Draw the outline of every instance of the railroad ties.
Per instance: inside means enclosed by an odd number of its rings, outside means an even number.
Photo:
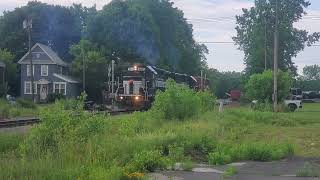
[[[41,122],[42,121],[38,118],[15,118],[17,119],[1,120],[0,121],[0,128],[9,128],[23,126],[31,125],[36,124]]]

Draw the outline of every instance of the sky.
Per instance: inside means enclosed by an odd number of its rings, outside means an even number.
[[[184,11],[185,16],[191,24],[193,24],[195,40],[199,42],[232,42],[232,37],[236,35],[235,26],[235,16],[241,14],[243,8],[249,8],[254,5],[253,0],[172,0],[175,4],[175,6]],[[207,57],[208,66],[222,71],[242,71],[245,67],[243,63],[244,54],[232,43],[216,43],[212,44],[206,44],[209,50]],[[320,0],[308,0],[311,2],[311,6],[307,10],[307,15],[299,22],[294,25],[297,27],[312,32],[320,32]],[[308,47],[295,58],[294,61],[298,67],[300,73],[302,72],[302,68],[306,65],[320,64],[320,46],[314,46],[312,47]],[[106,4],[110,2],[110,0],[41,0],[41,1],[49,4],[70,5],[73,3],[81,3],[86,6],[92,6],[95,4],[99,10]],[[0,0],[0,14],[6,10],[12,10],[16,7],[22,6],[27,4],[28,0]]]

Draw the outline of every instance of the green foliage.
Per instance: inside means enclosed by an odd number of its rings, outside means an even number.
[[[176,84],[173,80],[168,80],[166,83],[166,90],[163,92],[158,91],[155,101],[153,105],[152,110],[155,114],[159,114],[160,117],[164,119],[171,120],[177,119],[178,120],[184,120],[198,115],[203,112],[210,111],[208,110],[213,110],[215,102],[214,96],[207,92],[196,92],[187,87],[183,85]]]
[[[6,96],[8,92],[8,88],[7,83],[0,83],[0,98],[6,98]]]
[[[143,152],[136,153],[134,156],[131,164],[129,164],[129,169],[131,165],[135,169],[131,169],[128,171],[135,172],[154,172],[156,169],[161,168],[163,169],[167,167],[166,161],[159,151],[141,151]]]
[[[307,0],[289,1],[280,1],[272,0],[268,1],[264,0],[257,0],[254,7],[249,9],[243,9],[242,15],[237,16],[237,36],[233,38],[235,42],[239,47],[239,49],[243,50],[245,54],[246,73],[250,75],[258,73],[262,73],[265,69],[265,51],[266,49],[267,69],[272,69],[273,65],[273,51],[274,43],[273,39],[275,30],[276,17],[275,19],[276,6],[276,2],[278,2],[279,13],[285,12],[285,15],[279,15],[279,68],[284,71],[290,70],[295,75],[297,70],[292,60],[299,52],[303,51],[306,45],[309,45],[319,40],[320,33],[309,34],[306,30],[300,30],[294,27],[294,23],[299,21],[305,14],[305,10],[310,4]]]
[[[88,39],[93,42],[97,43],[101,49],[107,49],[111,51],[103,53],[111,58],[120,58],[122,62],[147,62],[168,69],[174,69],[179,72],[194,74],[198,73],[202,67],[206,66],[205,59],[205,55],[208,51],[205,45],[197,44],[193,38],[193,30],[185,18],[183,12],[177,8],[173,6],[173,3],[167,0],[146,0],[124,1],[113,0],[100,11],[88,24]]]
[[[320,80],[312,80],[310,81],[302,79],[304,78],[299,78],[295,83],[295,87],[299,87],[300,88],[304,91],[320,91]]]
[[[237,174],[238,173],[237,169],[233,166],[229,166],[224,173],[224,177],[231,177]]]
[[[17,134],[4,133],[1,133],[0,136],[0,142],[1,144],[0,149],[0,153],[9,153],[18,149],[20,144],[22,143],[25,137],[26,136],[22,136]]]
[[[9,118],[10,116],[10,106],[6,100],[0,99],[0,119],[5,118]]]
[[[226,93],[230,93],[230,91],[234,89],[241,90],[243,89],[243,73],[237,72],[219,72],[218,70],[214,69],[209,69],[205,72],[207,75],[207,77],[210,81],[210,89],[212,89],[215,93],[218,98],[225,98],[226,96],[225,92]]]
[[[21,98],[20,98],[16,100],[17,105],[23,108],[32,109],[36,109],[37,107],[35,103],[33,101]]]
[[[309,81],[314,80],[318,80],[319,82],[320,78],[320,66],[318,65],[313,65],[309,66],[305,66],[303,69],[303,75],[304,79]]]
[[[38,113],[38,109],[34,103],[27,101],[28,102],[23,102],[24,104],[25,105],[21,105],[17,103],[15,104],[11,104],[5,100],[1,99],[0,100],[0,119],[4,118],[8,118],[21,117],[36,116]]]
[[[0,169],[4,170],[0,175],[0,179],[21,179],[21,177],[29,179],[120,179],[143,179],[143,173],[158,170],[173,170],[175,164],[179,162],[185,170],[191,170],[193,162],[210,162],[214,164],[223,164],[241,160],[274,160],[289,156],[294,152],[291,145],[277,138],[277,143],[269,143],[270,136],[261,137],[257,140],[246,141],[245,136],[252,134],[259,128],[269,129],[279,125],[275,123],[287,119],[298,121],[299,117],[295,118],[289,114],[275,114],[267,112],[256,112],[242,109],[232,110],[227,110],[223,113],[218,113],[214,111],[209,111],[183,121],[167,121],[159,117],[153,112],[138,112],[134,114],[112,117],[82,111],[85,94],[78,100],[62,100],[49,107],[40,108],[42,123],[35,125],[25,138],[9,143],[13,137],[0,137],[0,144],[7,144],[3,151],[5,155],[0,154]]]
[[[273,88],[273,72],[271,71],[266,71],[261,74],[255,74],[251,76],[249,80],[245,86],[246,91],[246,95],[249,99],[254,100],[258,100],[258,102],[272,102]],[[292,78],[288,72],[284,72],[280,71],[278,74],[278,101],[280,102],[284,100],[287,96],[292,85]]]
[[[0,17],[0,48],[8,48],[9,52],[14,52],[14,54],[18,60],[27,52],[27,44],[28,37],[26,31],[22,27],[23,21],[28,17],[32,18],[33,22],[32,39],[34,43],[36,42],[45,44],[47,45],[49,41],[52,48],[64,59],[68,60],[72,57],[68,54],[69,46],[80,41],[83,30],[83,27],[86,23],[88,17],[96,13],[95,7],[91,8],[86,8],[79,4],[75,4],[70,7],[66,7],[58,5],[51,5],[37,1],[31,1],[25,6],[16,8],[12,11],[7,11]]]
[[[15,62],[14,63],[15,57],[11,52],[10,52],[6,49],[1,49],[1,48],[5,48],[7,47],[2,47],[0,46],[0,60],[2,62],[6,65],[5,70],[4,77],[5,75],[5,82],[7,82],[7,84],[2,84],[2,78],[0,81],[0,97],[5,97],[2,95],[6,95],[7,91],[8,92],[13,95],[15,95],[15,91],[16,91],[18,87],[16,81],[17,83],[17,66]],[[0,32],[0,38],[1,36],[1,30]],[[1,27],[1,23],[0,24],[0,29]],[[2,76],[2,74],[0,76],[1,78]],[[3,72],[0,71],[0,72],[1,73]],[[0,21],[1,22],[1,18]]]
[[[53,103],[57,100],[61,100],[66,98],[65,97],[63,94],[57,93],[51,93],[53,94],[49,94],[48,97],[48,101],[49,103]]]
[[[89,98],[99,102],[103,99],[101,89],[104,89],[105,85],[104,83],[108,77],[108,66],[110,65],[110,61],[106,59],[100,51],[94,44],[87,40],[82,40],[78,43],[70,47],[70,52],[75,58],[72,65],[72,71],[74,75],[80,79],[82,79],[83,73],[83,63],[85,63],[86,80],[86,91],[89,96]]]
[[[235,145],[230,145],[222,144],[219,146],[217,151],[210,153],[209,154],[208,159],[210,164],[215,165],[221,165],[226,164],[237,161],[245,160],[262,161],[266,161],[275,160],[287,157],[293,155],[293,147],[289,144],[281,144],[273,143],[269,144],[259,143],[249,143],[245,144]]]

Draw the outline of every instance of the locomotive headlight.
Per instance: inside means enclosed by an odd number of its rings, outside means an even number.
[[[121,100],[123,100],[125,98],[121,96],[120,99]]]
[[[134,70],[137,71],[138,69],[138,67],[136,66],[134,66]]]
[[[139,100],[139,97],[137,96],[136,95],[135,100]]]

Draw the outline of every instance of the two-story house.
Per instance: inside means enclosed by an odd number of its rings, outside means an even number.
[[[34,92],[37,102],[47,102],[48,96],[50,94],[62,94],[68,98],[74,98],[78,96],[80,92],[79,89],[79,82],[73,78],[68,75],[69,69],[69,65],[65,62],[49,47],[42,44],[38,43],[33,46],[31,50],[31,55],[29,52],[22,57],[18,62],[21,66],[21,97],[32,99],[31,80],[31,73],[33,73],[34,78]],[[30,58],[32,55],[33,67],[33,72],[31,67]]]

